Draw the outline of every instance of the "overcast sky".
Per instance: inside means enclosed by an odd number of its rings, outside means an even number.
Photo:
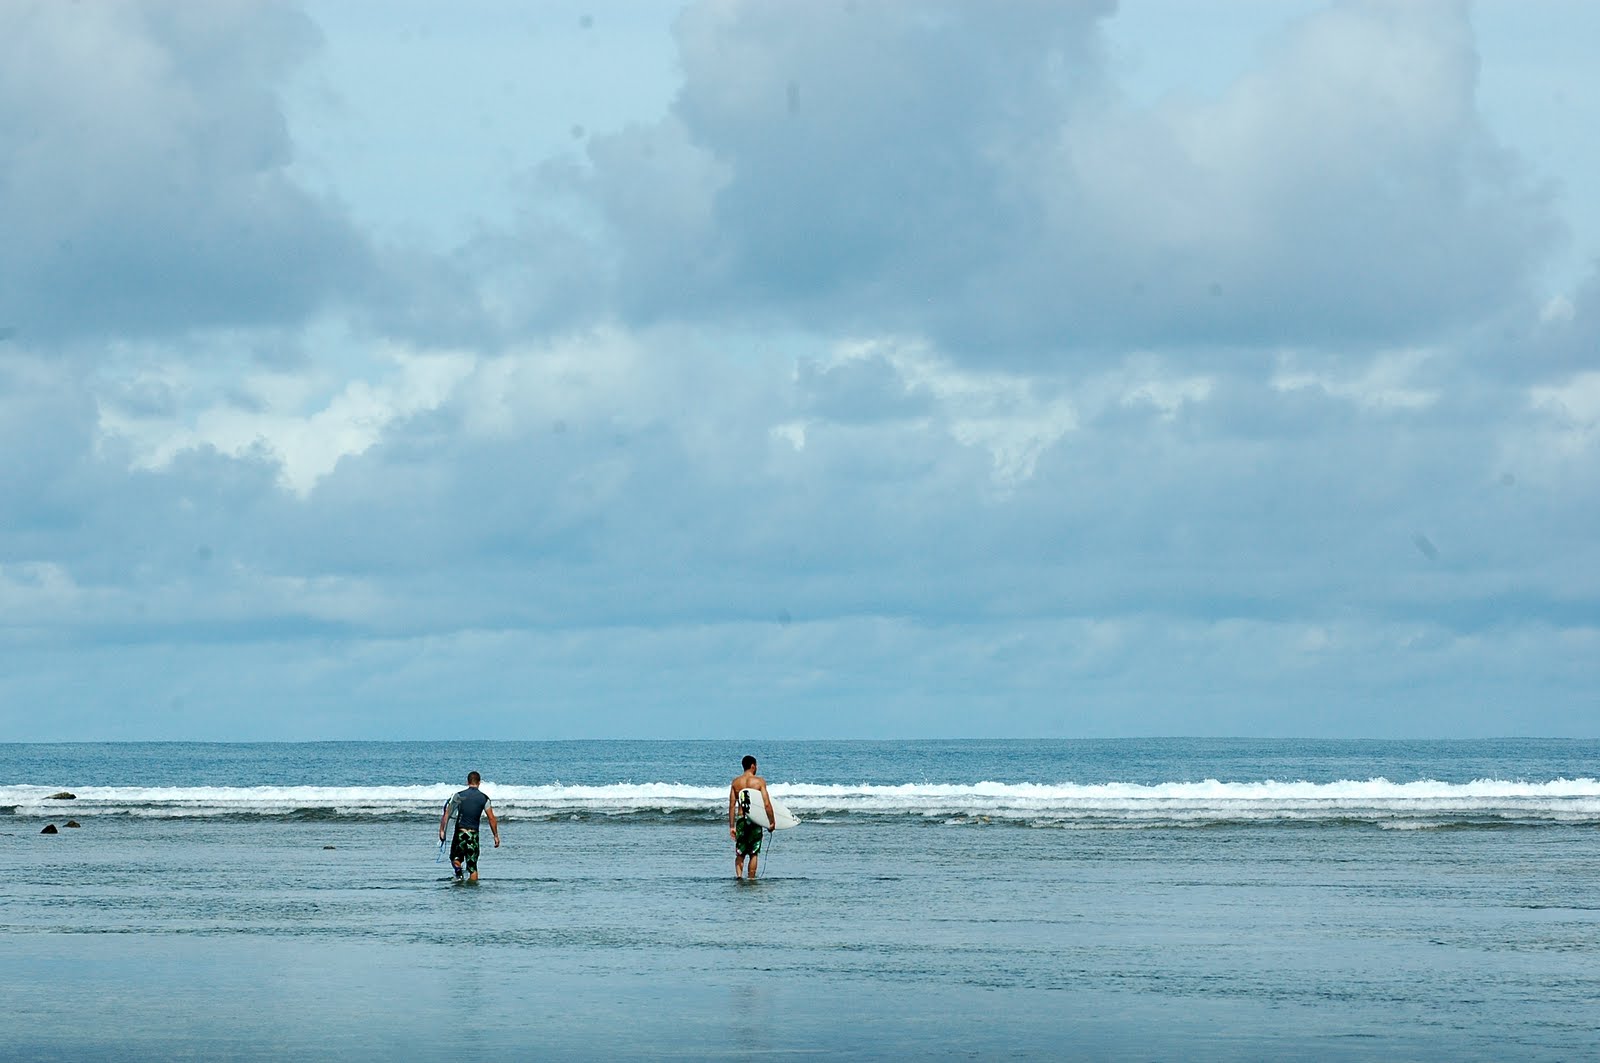
[[[1594,736],[1600,726],[1600,196],[1600,6],[1585,0],[1311,3],[1298,0],[595,2],[0,0],[0,740],[649,737]]]

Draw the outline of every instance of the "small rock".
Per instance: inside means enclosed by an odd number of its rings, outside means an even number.
[[[337,848],[332,845],[327,845],[323,846],[323,850],[333,850]]]
[[[69,820],[63,825],[67,828],[80,828],[81,824],[74,820]]]
[[[63,791],[51,795],[46,799],[55,800],[72,800],[76,799],[76,795],[69,792]]]
[[[54,834],[58,833],[57,827],[53,824],[48,824],[39,832],[42,834]]]

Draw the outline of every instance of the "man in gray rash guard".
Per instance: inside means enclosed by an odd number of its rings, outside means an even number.
[[[452,814],[457,816],[456,828],[451,847],[450,856],[456,879],[461,881],[464,868],[471,882],[478,882],[479,831],[481,817],[486,813],[497,849],[501,845],[497,818],[487,795],[478,788],[481,778],[477,771],[471,771],[467,778],[467,788],[454,794],[444,809],[439,828],[439,836],[441,843],[445,840],[447,825]]]

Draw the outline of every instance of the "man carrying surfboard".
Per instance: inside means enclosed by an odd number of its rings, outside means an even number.
[[[468,881],[478,882],[479,830],[482,815],[487,815],[494,840],[494,847],[501,846],[497,818],[487,795],[478,788],[482,778],[476,770],[467,775],[467,789],[457,792],[445,806],[439,826],[439,837],[442,844],[445,839],[447,825],[453,813],[457,816],[456,830],[451,844],[450,857],[456,880],[462,880],[464,870],[470,876]]]
[[[746,755],[742,760],[743,774],[733,779],[730,790],[729,811],[730,835],[735,843],[735,878],[745,877],[745,863],[748,856],[748,879],[755,879],[763,838],[763,826],[751,817],[751,792],[759,792],[767,825],[777,822],[765,780],[756,774],[757,762],[755,757]]]

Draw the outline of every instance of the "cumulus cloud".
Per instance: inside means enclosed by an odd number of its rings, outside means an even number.
[[[1032,477],[1039,455],[1079,424],[1074,402],[1061,394],[1049,394],[1049,384],[1006,372],[974,372],[951,364],[916,343],[879,342],[840,344],[828,362],[802,360],[796,377],[805,410],[815,418],[837,425],[915,418],[944,430],[953,440],[989,453],[996,483],[1005,488]],[[787,436],[803,445],[806,421],[784,426]]]
[[[1041,363],[1105,345],[1205,340],[1239,343],[1411,342],[1513,302],[1559,230],[1549,199],[1483,125],[1476,108],[1476,58],[1465,4],[1342,2],[1297,24],[1260,65],[1215,99],[1172,99],[1144,109],[1121,98],[1103,60],[1099,22],[1113,13],[1110,4],[910,5],[828,2],[797,6],[718,1],[692,5],[677,28],[685,82],[667,120],[591,140],[588,195],[616,250],[617,305],[634,320],[742,318],[757,314],[819,330],[928,336],[963,358]]]
[[[1278,372],[1272,378],[1272,387],[1283,392],[1315,388],[1328,395],[1349,400],[1367,410],[1416,410],[1432,406],[1439,398],[1438,392],[1419,385],[1415,379],[1437,352],[1414,349],[1377,354],[1359,374],[1305,368],[1291,351],[1280,355]]]
[[[180,402],[169,397],[153,410],[140,408],[140,397],[190,390],[190,372],[180,364],[166,364],[155,380],[144,372],[124,381],[99,404],[99,431],[104,441],[125,445],[136,469],[166,468],[179,453],[207,448],[230,456],[262,456],[280,466],[282,485],[300,496],[307,494],[345,457],[358,455],[379,441],[391,423],[437,407],[472,366],[472,357],[456,352],[417,354],[393,348],[382,354],[393,370],[374,383],[360,378],[343,383],[331,397],[318,394],[315,379],[299,374],[257,374],[239,381],[221,399]]]
[[[1089,296],[1074,311],[1096,316],[1094,300],[1115,320],[1145,321],[1163,339],[1207,338],[1275,343],[1403,340],[1476,320],[1520,294],[1528,270],[1548,248],[1557,228],[1548,194],[1530,184],[1484,126],[1475,107],[1476,58],[1465,4],[1397,3],[1337,3],[1294,26],[1261,64],[1215,100],[1169,100],[1146,114],[1110,107],[1063,128],[1060,166],[1036,168],[1059,233],[1076,231],[1102,262],[1066,255],[1069,279]]]
[[[1548,205],[1477,119],[1471,25],[1458,5],[1338,3],[1292,28],[1255,68],[1218,96],[1131,104],[1100,53],[1109,4],[694,3],[677,27],[684,86],[662,118],[587,137],[587,159],[543,167],[529,218],[467,234],[449,260],[379,249],[293,183],[276,87],[316,36],[291,6],[136,2],[83,9],[0,0],[41,58],[0,68],[2,226],[37,266],[1,261],[0,370],[0,605],[0,704],[64,699],[80,659],[105,674],[98,698],[139,698],[152,728],[192,737],[215,705],[244,720],[261,698],[308,713],[273,734],[389,733],[391,703],[415,721],[466,697],[519,733],[517,690],[537,690],[551,733],[583,734],[592,705],[609,702],[629,732],[713,733],[731,706],[770,696],[813,711],[827,733],[972,733],[973,705],[1002,733],[1184,730],[1274,732],[1277,706],[1313,687],[1398,704],[1421,686],[1464,701],[1485,731],[1523,668],[1552,676],[1552,727],[1572,722],[1596,628],[1599,284],[1538,308],[1518,296],[1554,225]],[[104,79],[57,78],[103,60]]]
[[[292,6],[258,0],[220,0],[199,5],[150,0],[105,4],[63,4],[40,0],[2,0],[0,20],[6,27],[5,60],[0,68],[0,224],[7,245],[0,259],[0,324],[31,340],[154,334],[208,326],[297,323],[338,293],[356,291],[367,283],[368,251],[334,206],[313,198],[286,174],[293,150],[276,90],[288,72],[316,44],[316,28]]]
[[[1559,296],[1548,301],[1540,310],[1538,322],[1513,338],[1515,348],[1502,359],[1503,367],[1521,378],[1557,376],[1600,365],[1600,264],[1596,264],[1572,297]]]

